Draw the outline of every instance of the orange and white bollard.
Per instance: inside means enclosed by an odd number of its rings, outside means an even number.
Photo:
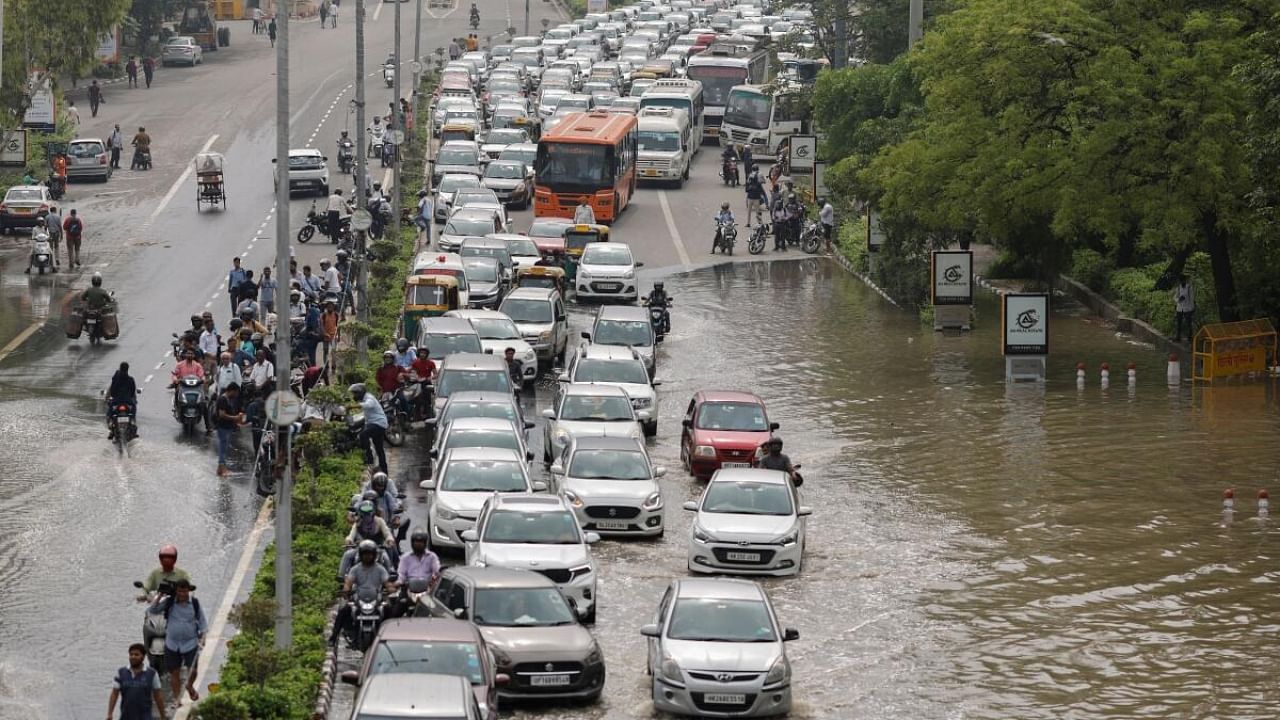
[[[1076,383],[1078,389],[1083,389],[1086,381],[1086,366],[1084,362],[1078,362],[1076,368]]]
[[[1167,381],[1170,386],[1176,386],[1181,384],[1181,373],[1179,356],[1175,353],[1171,353],[1169,357],[1167,373]]]
[[[1100,367],[1100,380],[1101,386],[1104,390],[1109,387],[1109,363],[1103,362]]]
[[[1127,366],[1127,375],[1128,385],[1131,387],[1136,385],[1136,379],[1137,375],[1136,370],[1136,363],[1130,361]]]
[[[1265,489],[1260,489],[1257,494],[1257,513],[1259,517],[1264,517],[1268,515],[1269,511],[1269,492]]]
[[[1230,511],[1234,510],[1234,490],[1230,488],[1223,491],[1223,511]]]

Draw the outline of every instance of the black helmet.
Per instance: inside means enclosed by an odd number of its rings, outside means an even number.
[[[357,383],[349,386],[349,391],[356,401],[362,401],[366,393],[366,389],[364,383]]]
[[[361,496],[361,500],[362,502],[357,505],[357,509],[362,504],[366,502],[371,504],[377,500],[377,493],[371,490],[364,492]]]
[[[654,281],[653,286],[654,290],[664,290],[664,281]]]
[[[388,485],[388,477],[386,473],[378,472],[372,476],[371,485],[376,490],[381,491],[386,489]]]
[[[348,136],[348,131],[344,129],[344,130],[341,131],[341,136],[345,138],[346,137]]]
[[[429,194],[428,193],[425,189],[420,189],[416,195],[420,198],[425,197]]]
[[[251,336],[251,341],[256,345],[260,345],[264,340],[263,334],[258,332],[254,332]]]
[[[402,353],[407,352],[410,347],[410,343],[408,339],[404,338],[397,339],[396,345],[397,349]]]
[[[774,435],[767,440],[765,444],[768,447],[773,447],[781,450],[783,446],[783,441],[780,436]]]
[[[252,307],[246,306],[241,308],[238,314],[242,320],[249,320],[253,319],[256,314]]]
[[[724,202],[721,206],[721,210],[724,211],[728,211],[730,208],[730,203],[726,202]]]
[[[234,318],[229,322],[229,327],[232,332],[238,332],[243,326],[243,321],[238,318]]]
[[[378,546],[373,540],[365,539],[358,544],[358,554],[361,555],[368,553],[376,555],[378,551]]]
[[[193,314],[190,319],[193,326],[203,326],[203,318],[199,315]]]
[[[336,257],[340,259],[346,258],[349,255],[347,251],[340,248],[336,253]]]
[[[101,287],[103,280],[101,274],[96,271],[92,277],[91,282],[94,287]]]
[[[419,527],[410,534],[410,539],[411,545],[420,541],[425,544],[429,542],[429,534],[426,530]]]

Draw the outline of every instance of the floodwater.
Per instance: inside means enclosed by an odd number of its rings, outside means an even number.
[[[597,544],[601,606],[595,631],[605,650],[609,676],[603,699],[596,706],[517,706],[515,718],[654,718],[639,627],[649,620],[668,581],[685,575],[689,516],[679,508],[701,488],[680,469],[677,432],[684,408],[697,389],[749,389],[764,397],[794,460],[805,465],[804,501],[813,507],[803,572],[796,578],[764,581],[785,624],[799,628],[802,639],[790,644],[797,718],[1236,718],[1274,718],[1278,691],[1270,672],[1277,665],[1276,530],[1255,512],[1254,492],[1274,481],[1278,406],[1272,384],[1201,390],[1167,387],[1163,353],[1123,337],[1064,302],[1054,310],[1049,383],[1005,385],[996,298],[980,295],[974,333],[946,337],[920,325],[915,314],[894,309],[832,263],[811,260],[717,266],[666,279],[676,301],[672,333],[659,354],[661,426],[650,453],[670,470],[664,481],[668,529],[662,541]],[[1220,497],[1228,486],[1240,496],[1235,516],[1223,516]],[[1104,361],[1117,370],[1110,389],[1100,389],[1096,369]],[[332,718],[345,718],[351,691],[342,688]],[[1091,367],[1084,390],[1076,389],[1075,362]],[[1137,386],[1128,388],[1123,369],[1130,360],[1138,365]],[[575,331],[590,321],[590,309],[574,313]]]

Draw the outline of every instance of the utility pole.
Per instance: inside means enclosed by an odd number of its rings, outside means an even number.
[[[922,38],[923,16],[923,0],[910,0],[909,11],[909,48]]]
[[[412,79],[413,83],[410,103],[412,116],[415,121],[415,128],[418,118],[418,109],[419,93],[421,86],[421,73],[423,66],[421,50],[422,8],[423,0],[416,0],[415,25],[414,58],[411,66],[413,73]]]
[[[848,0],[842,0],[834,5],[836,15],[833,22],[834,46],[834,51],[832,59],[833,69],[841,69],[847,67],[849,42],[848,35],[848,17],[849,11]]]
[[[276,53],[277,91],[276,106],[276,260],[278,281],[284,281],[286,288],[292,276],[289,271],[289,219],[290,199],[288,175],[289,127],[289,12],[278,13]],[[275,631],[275,644],[278,649],[288,649],[292,643],[292,595],[293,573],[292,538],[292,493],[290,423],[279,427],[270,426],[277,434],[277,458],[283,456],[283,473],[277,485],[275,541],[276,558],[275,579],[276,616]],[[276,328],[276,349],[277,393],[290,393],[290,325],[281,321]]]
[[[364,0],[356,0],[356,44],[355,81],[357,137],[356,146],[356,206],[362,210],[366,208],[367,146],[365,119],[365,49],[364,34],[365,12]],[[363,323],[368,323],[368,263],[366,258],[367,231],[356,231],[357,260],[359,271],[360,302],[357,306],[357,319]],[[367,358],[367,338],[361,335],[357,342],[358,357],[362,364]]]
[[[525,0],[524,17],[524,35],[528,36],[530,32],[529,22],[530,24],[530,0]]]
[[[400,215],[401,199],[400,184],[401,172],[400,161],[403,147],[408,140],[404,122],[398,119],[405,116],[400,112],[401,86],[403,64],[401,60],[401,4],[398,0],[395,4],[394,21],[394,51],[397,68],[394,78],[392,108],[391,117],[400,136],[393,155],[392,208],[392,218],[383,228],[384,236],[390,234],[392,240],[398,243],[400,239]]]

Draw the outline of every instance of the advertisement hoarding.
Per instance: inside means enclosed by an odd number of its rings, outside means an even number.
[[[607,0],[587,0],[586,8],[588,13],[604,13],[608,11],[608,5]]]
[[[1049,295],[1038,293],[1010,293],[1002,295],[1002,341],[1004,355],[1047,355],[1049,351]]]
[[[57,101],[50,82],[43,72],[32,72],[29,83],[30,91],[30,104],[24,115],[23,123],[24,127],[52,132],[56,128],[57,110]]]
[[[0,136],[0,165],[15,166],[24,166],[28,160],[27,145],[27,132],[23,129],[16,129],[3,132]]]
[[[790,169],[792,173],[812,173],[817,154],[817,138],[813,135],[798,135],[791,135],[789,144],[790,148]]]
[[[95,56],[100,63],[107,64],[119,63],[120,59],[119,42],[120,33],[118,27],[114,27],[109,31],[98,36],[98,48],[96,49]]]
[[[885,243],[885,237],[883,232],[880,227],[879,216],[869,206],[866,212],[867,230],[867,248],[869,252],[876,252]]]
[[[972,251],[956,250],[942,250],[933,252],[931,256],[931,300],[933,305],[971,305],[973,296],[973,255]]]

